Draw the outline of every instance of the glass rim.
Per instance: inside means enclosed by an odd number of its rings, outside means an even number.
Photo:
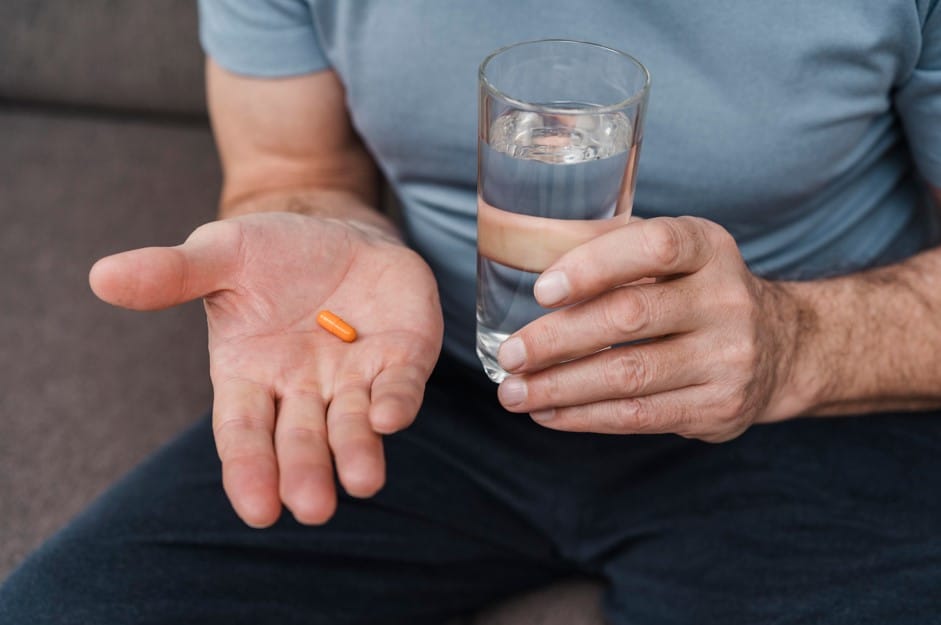
[[[614,112],[641,101],[649,90],[651,80],[649,71],[643,63],[633,56],[620,50],[601,44],[581,40],[557,38],[546,38],[519,42],[507,45],[495,50],[487,55],[481,63],[478,70],[479,82],[493,95],[509,103],[516,109],[526,111],[573,115],[586,114],[596,114]],[[486,73],[487,67],[495,57],[509,50],[519,47],[546,43],[558,43],[583,45],[610,52],[627,60],[640,69],[644,79],[643,85],[634,93],[625,99],[612,104],[607,104],[587,109],[575,109],[536,104],[515,98],[498,88],[491,82]]]

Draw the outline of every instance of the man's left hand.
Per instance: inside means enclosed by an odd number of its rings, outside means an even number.
[[[500,364],[513,374],[499,386],[499,400],[510,412],[529,413],[540,425],[559,430],[610,433],[672,433],[714,442],[735,438],[755,422],[779,420],[797,415],[803,408],[790,385],[801,326],[801,308],[783,284],[766,281],[749,272],[731,235],[718,224],[697,217],[638,219],[572,249],[546,270],[535,284],[535,296],[542,306],[560,309],[537,319],[510,337],[499,349]]]

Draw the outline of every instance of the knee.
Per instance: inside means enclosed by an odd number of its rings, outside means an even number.
[[[43,546],[18,567],[0,587],[0,623],[19,623],[35,625],[53,624],[60,625],[99,622],[115,623],[120,621],[109,620],[102,610],[106,605],[108,593],[102,593],[103,585],[115,581],[107,579],[109,573],[103,570],[95,563],[96,559],[88,546],[64,536],[58,536]]]

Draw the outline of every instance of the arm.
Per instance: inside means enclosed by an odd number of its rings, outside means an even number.
[[[717,224],[703,219],[685,217],[639,220],[617,228],[565,253],[535,283],[535,295],[543,306],[562,308],[529,324],[501,345],[500,364],[513,373],[500,387],[500,400],[509,411],[526,412],[546,427],[563,430],[620,433],[675,433],[712,442],[736,437],[754,423],[779,421],[802,415],[848,414],[881,410],[926,408],[941,405],[941,323],[941,248],[926,251],[902,263],[834,279],[802,283],[767,281],[750,273],[731,235]],[[656,282],[638,280],[656,276]]]
[[[225,218],[257,212],[281,211],[354,220],[395,235],[395,227],[376,210],[378,195],[378,178],[375,164],[352,127],[345,103],[343,87],[335,73],[330,71],[282,79],[259,79],[243,77],[228,72],[209,59],[206,67],[208,100],[212,124],[223,167],[224,179],[219,217]]]
[[[783,418],[795,414],[836,415],[891,410],[916,410],[941,407],[941,249],[934,247],[900,263],[830,280],[782,285],[798,305],[804,322],[796,325],[798,352],[791,392],[794,407],[778,415]],[[941,192],[934,190],[935,203],[941,204]]]
[[[210,110],[226,174],[219,220],[199,227],[181,246],[133,250],[102,259],[92,269],[89,282],[97,295],[109,303],[138,310],[165,308],[196,298],[204,299],[209,331],[210,373],[213,386],[213,434],[222,464],[223,485],[239,517],[257,528],[275,523],[285,504],[301,523],[323,523],[336,509],[335,475],[349,495],[368,498],[384,485],[385,469],[381,436],[407,427],[415,417],[441,345],[443,326],[435,281],[425,261],[401,243],[392,224],[375,210],[376,168],[354,133],[344,103],[342,88],[332,71],[278,80],[246,79],[229,74],[210,62],[208,68]],[[352,322],[360,336],[347,344],[317,326],[317,314],[326,308]]]

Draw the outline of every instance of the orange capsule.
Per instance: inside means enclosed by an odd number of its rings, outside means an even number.
[[[357,334],[355,329],[341,318],[329,310],[321,310],[317,316],[317,322],[321,327],[342,340],[346,342],[351,342],[355,341]]]

